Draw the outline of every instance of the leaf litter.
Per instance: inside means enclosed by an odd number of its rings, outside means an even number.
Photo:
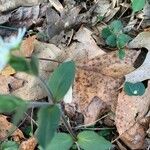
[[[150,46],[149,42],[150,32],[145,30],[150,24],[148,20],[149,16],[149,5],[147,2],[142,12],[138,14],[130,15],[128,19],[125,18],[128,13],[130,13],[129,3],[118,0],[106,1],[101,0],[97,1],[84,1],[81,6],[81,3],[74,0],[57,1],[51,0],[48,2],[44,0],[21,1],[13,0],[8,1],[0,1],[0,13],[0,24],[4,26],[6,25],[10,27],[10,29],[0,28],[0,35],[9,41],[10,36],[16,33],[18,27],[26,26],[28,30],[28,37],[22,42],[21,49],[16,55],[26,56],[28,60],[34,54],[38,56],[40,60],[40,75],[43,79],[47,79],[49,74],[62,62],[72,58],[77,65],[76,77],[71,89],[66,96],[70,103],[64,103],[65,113],[69,116],[76,116],[75,119],[70,118],[74,127],[79,126],[93,125],[101,127],[106,127],[111,126],[108,122],[112,120],[112,127],[116,126],[115,136],[111,139],[118,149],[126,149],[127,147],[131,149],[146,149],[149,138],[147,135],[149,122],[150,122],[148,113],[150,108],[149,87],[149,80],[150,76],[149,71],[149,54]],[[0,74],[0,88],[1,94],[13,94],[27,100],[36,100],[43,99],[47,96],[37,79],[25,73],[17,73],[8,65]],[[107,26],[113,19],[120,18],[123,22],[125,26],[124,30],[129,31],[133,39],[125,48],[125,57],[122,61],[118,58],[116,49],[110,49],[102,39],[99,29]],[[128,96],[123,90],[123,84],[128,81],[133,83],[146,80],[147,83],[146,90],[143,96]],[[37,144],[36,140],[32,137],[26,139],[23,134],[23,142],[19,144],[21,149],[34,149]],[[135,68],[135,63],[143,47],[148,50],[145,60],[140,67]],[[3,119],[3,123],[11,124],[6,121],[6,117],[2,115]],[[139,19],[141,14],[143,22]],[[107,115],[110,111],[113,115]],[[101,17],[102,21],[96,20]],[[107,118],[102,119],[106,114]],[[38,38],[40,34],[43,38]],[[101,40],[97,42],[96,38]],[[40,33],[35,36],[36,32]],[[141,32],[144,28],[145,32]],[[4,137],[3,132],[0,133]]]

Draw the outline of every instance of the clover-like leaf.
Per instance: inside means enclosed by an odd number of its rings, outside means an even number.
[[[75,74],[75,63],[72,61],[67,61],[69,62],[65,62],[61,64],[58,68],[56,68],[50,77],[48,81],[48,85],[49,87],[55,102],[58,102],[62,100],[62,99],[65,95],[69,89],[71,85],[74,80]]]
[[[112,33],[110,29],[108,28],[110,27],[107,27],[103,29],[101,33],[102,37],[105,39],[107,39]]]
[[[116,39],[116,35],[113,34],[109,36],[106,40],[106,44],[112,47],[116,47],[117,46]]]
[[[132,4],[132,8],[134,12],[136,12],[142,10],[144,8],[146,1],[147,0],[131,0]]]
[[[112,30],[115,34],[120,32],[123,28],[123,25],[121,21],[119,20],[113,20],[115,21],[111,22],[110,26],[109,24],[111,30]]]
[[[142,96],[145,92],[145,87],[143,83],[141,82],[135,83],[125,82],[124,87],[124,91],[125,91],[127,95],[132,96]]]

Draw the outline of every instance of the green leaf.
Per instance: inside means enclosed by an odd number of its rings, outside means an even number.
[[[136,12],[142,10],[144,8],[146,1],[147,0],[131,0],[132,6],[133,11]]]
[[[115,21],[111,22],[110,26],[109,24],[111,30],[115,33],[115,34],[119,32],[123,29],[123,25],[121,21],[119,20],[113,20]]]
[[[39,72],[39,62],[37,57],[33,56],[32,55],[30,63],[31,69],[32,74],[36,76],[38,76]]]
[[[125,55],[125,49],[119,49],[118,52],[118,56],[122,61],[124,59]]]
[[[17,71],[23,72],[30,73],[30,64],[29,63],[25,58],[12,55],[11,56],[9,62],[10,65]]]
[[[48,149],[51,150],[70,150],[71,146],[73,145],[73,141],[72,137],[68,134],[64,133],[56,133],[50,144]]]
[[[117,45],[116,40],[116,36],[112,34],[112,35],[109,36],[106,40],[106,44],[112,47],[116,47]]]
[[[108,27],[106,28],[104,28],[101,33],[102,37],[105,39],[107,39],[111,34],[112,36],[112,33]]]
[[[120,48],[120,49],[125,47],[127,43],[131,40],[131,37],[125,34],[120,34],[119,36],[118,34],[117,41],[117,47]]]
[[[81,148],[85,150],[107,150],[112,147],[112,144],[104,138],[101,136],[100,136],[96,133],[92,131],[82,131],[84,132],[80,132],[77,137],[78,139],[78,141],[77,141]]]
[[[49,147],[48,146],[53,138],[57,128],[59,124],[60,118],[60,110],[58,106],[56,105],[53,105],[49,106],[40,108],[39,112],[38,113],[38,126],[39,124],[37,131],[36,130],[36,135],[38,142],[43,149],[45,150]]]
[[[132,96],[142,96],[145,92],[145,87],[143,83],[141,82],[135,83],[125,82],[124,87],[124,91],[125,91],[127,95]]]
[[[12,141],[5,141],[7,142],[3,142],[0,147],[1,150],[18,150],[19,146],[16,142]]]
[[[73,61],[68,61],[63,63],[57,68],[55,70],[52,74],[49,80],[48,81],[48,85],[52,94],[53,98],[54,98],[55,102],[59,102],[65,95],[69,89],[71,85],[74,80],[75,72],[75,65]]]
[[[22,117],[24,113],[27,109],[27,103],[23,100],[20,98],[14,96],[6,95],[0,95],[0,113],[10,113],[14,112],[15,113],[13,117],[13,123],[16,124],[19,122]]]

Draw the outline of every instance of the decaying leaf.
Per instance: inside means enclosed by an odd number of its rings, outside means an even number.
[[[92,59],[86,63],[80,64],[80,67],[90,70],[94,72],[98,72],[102,74],[116,78],[125,77],[123,76],[131,72],[135,69],[133,66],[134,63],[138,56],[140,52],[141,51],[136,52],[138,51],[130,50],[126,50],[126,55],[124,59],[125,60],[120,60],[118,57],[116,52],[107,53],[107,54],[100,56],[98,56]]]
[[[150,79],[150,50],[147,54],[147,55],[142,65],[138,68],[132,72],[128,74],[125,76],[126,80],[126,82],[136,83],[139,82],[149,79]]]
[[[19,147],[19,150],[34,150],[37,144],[37,140],[33,137],[32,137],[27,140],[22,142]]]
[[[69,52],[68,57],[73,59],[77,62],[82,61],[86,59],[88,59],[88,60],[93,58],[97,56],[97,55],[101,55],[106,53],[99,47],[98,46],[92,36],[92,31],[91,31],[88,29],[84,27],[81,27],[77,33],[75,35],[73,39],[78,41],[73,43],[72,44],[72,45],[68,47],[67,51]]]
[[[123,91],[119,94],[116,112],[116,116],[115,120],[117,129],[122,140],[132,149],[142,149],[142,147],[144,143],[144,139],[146,134],[145,127],[140,124],[139,121],[143,119],[148,112],[150,104],[150,83],[149,81],[145,94],[142,96],[129,96],[124,93],[124,91]]]
[[[30,6],[39,4],[45,1],[46,0],[26,0],[22,1],[18,0],[0,0],[0,12],[6,11],[16,8],[20,6]]]
[[[0,73],[0,75],[7,76],[12,75],[16,73],[14,69],[10,66],[6,66]]]
[[[4,140],[8,134],[10,130],[14,129],[14,125],[11,123],[7,121],[7,117],[3,115],[0,115],[0,141]],[[24,135],[23,135],[22,131],[17,128],[12,134],[11,137],[15,140],[13,141],[20,142],[21,142],[21,140],[25,139]]]
[[[149,44],[150,38],[150,32],[143,32],[139,33],[128,45],[128,48],[140,48],[144,47],[148,49],[149,51],[150,49],[150,42]]]
[[[131,51],[127,51],[127,55],[128,57],[123,61],[119,60],[115,51],[111,52],[111,53],[98,56],[88,61],[83,62],[79,64],[76,74],[75,83],[74,82],[73,93],[73,103],[77,103],[79,111],[83,113],[86,121],[86,123],[90,123],[94,121],[98,116],[97,113],[93,113],[92,114],[93,110],[87,109],[91,103],[94,97],[98,97],[99,98],[107,104],[105,105],[111,106],[111,109],[115,112],[116,105],[117,103],[117,99],[119,92],[119,90],[118,90],[123,83],[124,79],[123,78],[125,74],[133,70],[133,64],[139,53],[140,52],[129,50]],[[88,114],[92,115],[91,119],[89,119],[88,118]],[[118,71],[122,70],[121,73]],[[115,77],[120,77],[118,78],[113,78]],[[113,71],[110,70],[115,70]]]

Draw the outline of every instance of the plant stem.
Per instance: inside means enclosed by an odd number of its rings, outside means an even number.
[[[64,114],[62,112],[62,120],[65,126],[72,137],[74,141],[77,141],[77,137],[76,136],[72,130],[72,129],[66,120]]]
[[[53,60],[55,59],[43,58],[37,58],[40,60],[46,61],[50,61],[58,63],[63,63],[61,61]],[[31,59],[31,57],[24,57],[27,59]]]
[[[47,102],[28,102],[29,105],[28,108],[33,108],[38,107],[51,105]]]
[[[18,29],[16,28],[5,26],[0,25],[0,28],[4,29],[15,30],[13,31],[18,31]]]
[[[38,77],[39,80],[45,89],[48,95],[48,98],[49,104],[54,104],[53,97],[51,92],[48,86],[45,82],[41,77]]]
[[[49,101],[50,104],[54,104],[54,100],[51,92],[48,86],[42,78],[38,77],[38,78],[41,82],[43,86],[47,92]],[[62,120],[65,126],[72,137],[74,141],[77,141],[77,138],[72,129],[66,120],[65,116],[64,115],[62,111],[62,117],[61,115],[62,119]]]

